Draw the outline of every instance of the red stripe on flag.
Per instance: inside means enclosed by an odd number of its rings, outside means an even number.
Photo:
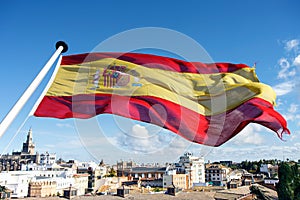
[[[259,98],[254,98],[242,104],[234,109],[222,114],[211,116],[204,116],[194,111],[188,109],[182,106],[166,100],[150,96],[144,96],[130,97],[107,94],[97,94],[95,95],[83,95],[59,97],[53,96],[45,96],[36,111],[34,115],[40,117],[69,118],[89,118],[104,113],[114,114],[133,119],[155,124],[170,130],[191,141],[202,144],[213,146],[218,146],[224,143],[237,134],[250,122],[258,123],[267,127],[276,132],[281,129],[280,137],[284,131],[289,134],[286,122],[282,116],[273,109],[272,105],[268,102]]]
[[[67,56],[63,56],[61,64],[64,65],[72,65],[99,60],[105,58],[116,58],[125,61],[144,66],[149,68],[153,68],[171,71],[191,73],[200,73],[204,74],[219,73],[232,72],[242,68],[248,68],[250,67],[244,64],[220,63],[211,63],[207,64],[199,62],[187,62],[182,60],[160,56],[147,54],[135,53],[90,53],[88,54],[80,54]]]

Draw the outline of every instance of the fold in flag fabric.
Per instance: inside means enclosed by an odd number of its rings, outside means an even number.
[[[68,118],[90,118],[103,113],[116,115],[157,125],[169,130],[193,142],[211,146],[219,146],[238,134],[242,129],[250,123],[258,123],[276,132],[281,139],[283,133],[290,134],[286,121],[280,114],[273,109],[275,102],[276,95],[270,86],[260,83],[253,69],[244,64],[214,63],[207,64],[199,62],[187,62],[182,60],[160,56],[136,53],[90,53],[64,56],[53,82],[35,111],[34,115],[40,117],[50,117],[63,119]]]

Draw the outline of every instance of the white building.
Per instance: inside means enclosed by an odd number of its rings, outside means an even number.
[[[262,164],[260,168],[260,172],[267,174],[268,174],[268,177],[274,177],[278,176],[278,165],[274,165],[274,166],[271,164]]]
[[[244,174],[248,174],[248,172],[246,170],[242,169],[235,169],[237,170],[230,171],[227,176],[228,181],[233,180],[242,180],[242,178]]]
[[[27,164],[23,164],[21,167],[21,171],[38,171],[41,175],[39,176],[43,176],[43,174],[46,174],[45,176],[49,176],[48,174],[55,174],[56,177],[60,175],[63,172],[69,174],[76,174],[77,172],[77,170],[73,168],[67,167],[63,167],[55,163],[54,164],[40,165],[39,165],[35,163],[29,163]],[[53,176],[51,175],[50,175],[51,177]]]
[[[48,152],[40,154],[40,164],[43,165],[50,165],[55,163],[56,159],[56,155],[55,153],[51,153]]]
[[[76,170],[70,169],[56,170],[54,167],[55,170],[40,170],[34,171],[36,170],[22,171],[14,171],[4,172],[0,173],[0,185],[5,186],[13,192],[12,195],[13,198],[22,198],[28,196],[29,183],[50,182],[56,182],[56,190],[55,194],[59,193],[63,195],[63,190],[71,186],[77,189],[77,195],[84,195],[86,190],[88,187],[88,174],[83,174],[77,175]],[[35,166],[31,166],[37,169],[40,167]]]
[[[100,165],[96,164],[97,163],[90,161],[92,162],[82,162],[78,163],[77,168],[77,173],[80,174],[88,174],[88,190],[89,192],[93,192],[97,190],[102,178],[107,174],[107,168],[104,164]]]
[[[279,179],[270,179],[266,178],[265,180],[264,178],[264,182],[265,184],[274,185],[274,187],[277,183],[278,185]]]
[[[179,164],[178,162],[177,168],[179,172],[183,172],[183,171],[189,175],[189,177],[190,181],[189,182],[191,188],[194,185],[198,185],[205,184],[205,169],[204,158],[202,157],[200,158],[195,156],[194,157],[192,153],[185,153],[184,155],[180,157]]]
[[[48,182],[55,182],[56,184],[56,189],[55,194],[59,194],[61,195],[63,194],[63,190],[70,187],[77,189],[77,194],[78,196],[83,195],[85,194],[86,190],[88,187],[88,174],[74,174],[71,176],[59,176],[55,177],[39,176],[34,177],[31,181],[31,183]]]
[[[77,189],[77,195],[79,196],[83,195],[87,192],[88,184],[88,174],[76,174],[73,176],[74,182],[72,186],[72,187]]]
[[[33,175],[31,175],[20,173],[12,173],[12,171],[8,172],[4,172],[0,173],[0,185],[6,187],[12,191],[11,197],[14,198],[22,198],[27,197],[28,193],[28,189],[29,183],[33,177]],[[17,172],[19,171],[15,171],[13,172]]]

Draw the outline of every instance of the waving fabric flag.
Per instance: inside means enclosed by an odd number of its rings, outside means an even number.
[[[218,146],[224,143],[237,134],[251,122],[260,124],[276,132],[281,139],[283,133],[290,134],[285,119],[277,112],[273,108],[276,96],[271,87],[259,82],[254,69],[242,64],[218,63],[205,64],[198,62],[191,62],[165,57],[146,54],[130,53],[92,53],[64,56],[54,81],[34,113],[37,117],[70,118],[88,118],[105,113],[113,114],[158,125],[194,142],[211,146]]]

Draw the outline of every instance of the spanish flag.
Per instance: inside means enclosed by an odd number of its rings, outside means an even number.
[[[207,64],[199,62],[187,62],[182,60],[160,56],[136,53],[92,53],[64,56],[62,60],[55,78],[51,86],[35,111],[34,115],[40,117],[50,117],[63,119],[68,118],[90,118],[103,113],[113,114],[157,125],[167,129],[193,142],[211,146],[219,146],[233,137],[251,122],[260,124],[274,131],[281,138],[283,133],[290,134],[285,119],[272,108],[275,102],[276,95],[270,86],[260,83],[255,73],[255,69],[243,64],[219,63],[213,63]]]

